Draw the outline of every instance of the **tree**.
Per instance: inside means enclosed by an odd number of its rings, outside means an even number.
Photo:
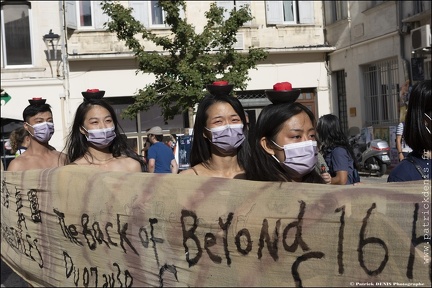
[[[176,115],[192,107],[204,97],[206,84],[210,84],[218,78],[226,80],[233,84],[235,89],[243,90],[246,86],[245,82],[250,79],[248,75],[248,70],[256,67],[256,63],[266,58],[268,54],[263,49],[251,47],[247,53],[238,53],[233,47],[236,41],[236,33],[243,24],[253,19],[249,7],[233,10],[227,20],[222,19],[224,10],[212,3],[210,9],[205,14],[207,21],[202,32],[196,34],[194,26],[188,23],[186,18],[181,16],[181,12],[186,10],[186,1],[158,1],[165,13],[165,22],[170,28],[171,34],[167,36],[159,36],[148,29],[131,15],[132,8],[127,8],[118,2],[108,2],[104,1],[102,7],[104,11],[111,19],[106,24],[109,32],[115,32],[118,39],[124,41],[126,46],[133,51],[139,65],[136,73],[154,73],[156,80],[138,91],[134,98],[134,102],[124,112],[124,116],[134,118],[139,110],[147,110],[155,104],[160,106],[165,120],[171,119]],[[150,41],[161,47],[162,51],[147,51],[140,38]]]

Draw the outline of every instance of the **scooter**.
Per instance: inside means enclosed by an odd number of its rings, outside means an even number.
[[[361,136],[362,135],[358,134],[350,137],[349,141],[352,147],[359,167],[358,171],[369,173],[369,175],[376,172],[376,176],[380,177],[386,173],[387,168],[391,163],[389,155],[390,148],[386,140],[379,139],[375,139],[367,143],[363,141]]]

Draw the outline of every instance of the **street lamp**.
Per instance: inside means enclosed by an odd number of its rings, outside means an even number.
[[[57,57],[57,47],[59,43],[60,37],[60,35],[53,33],[51,28],[49,32],[49,33],[44,35],[43,38],[44,41],[47,48],[48,60],[52,59],[51,58],[51,51],[54,51],[54,59],[58,58]]]

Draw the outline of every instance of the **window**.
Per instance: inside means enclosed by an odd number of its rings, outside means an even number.
[[[266,12],[267,24],[273,25],[294,24],[314,24],[314,1],[266,1]]]
[[[103,13],[102,7],[100,1],[66,1],[66,19],[67,27],[73,29],[104,29],[104,23],[109,21],[109,17]]]
[[[219,7],[226,9],[224,12],[224,20],[227,20],[229,17],[231,11],[234,10],[239,9],[245,6],[251,6],[251,1],[216,1],[216,5]],[[250,26],[251,24],[251,22],[249,21],[245,23],[244,26]]]
[[[413,3],[413,10],[414,14],[417,14],[431,9],[431,3],[428,1],[412,1]]]
[[[341,124],[342,131],[343,130],[346,134],[348,131],[348,123],[347,108],[346,89],[345,76],[345,72],[346,71],[342,70],[340,71],[336,71],[335,73],[336,79],[338,106],[338,113]]]
[[[325,16],[325,20],[326,24],[330,24],[344,19],[347,19],[348,15],[348,11],[347,2],[349,1],[324,1]]]
[[[152,6],[150,7],[151,13],[151,24],[154,25],[165,25],[164,23],[165,17],[165,13],[161,7],[159,5],[158,1],[151,1],[150,5]]]
[[[381,124],[389,124],[398,122],[398,97],[399,91],[397,83],[398,75],[398,66],[397,59],[393,59],[391,60],[373,63],[364,67],[364,72],[363,76],[365,85],[365,98],[366,120],[366,125]]]
[[[33,64],[32,55],[31,20],[31,6],[30,2],[24,1],[15,1],[13,2],[5,1],[1,3],[1,22],[3,53],[4,66],[22,66],[26,65],[28,66]]]

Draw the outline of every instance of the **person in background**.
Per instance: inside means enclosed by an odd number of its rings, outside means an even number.
[[[250,155],[250,149],[247,137],[247,132],[246,119],[243,107],[238,99],[230,95],[234,86],[226,81],[221,80],[207,86],[207,89],[210,93],[203,98],[198,107],[194,127],[193,138],[190,156],[190,168],[181,172],[181,174],[215,177],[245,179],[245,171]]]
[[[400,119],[401,122],[398,124],[396,132],[396,149],[397,147],[399,161],[401,161],[406,157],[407,157],[410,152],[412,152],[412,148],[407,145],[403,136],[404,127],[405,123],[406,111],[405,109],[400,109],[401,112]]]
[[[389,182],[395,182],[412,181],[426,179],[431,179],[432,163],[431,159],[432,141],[432,112],[431,89],[431,80],[424,80],[414,85],[410,95],[407,112],[405,120],[405,127],[403,136],[407,144],[414,150],[404,159],[391,171],[387,180]]]
[[[155,126],[150,129],[147,133],[147,137],[150,141],[151,145],[147,152],[148,154],[148,171],[151,173],[169,173],[178,174],[178,165],[175,159],[173,151],[170,147],[163,142],[163,132],[160,126]]]
[[[53,117],[50,105],[46,104],[46,100],[41,98],[34,98],[29,101],[30,105],[25,108],[23,112],[24,128],[30,135],[30,142],[25,153],[11,161],[6,171],[21,171],[35,169],[55,168],[65,165],[66,155],[57,151],[48,143],[54,132],[54,128]]]
[[[329,172],[331,176],[331,184],[342,185],[352,184],[360,182],[356,168],[355,158],[354,153],[345,134],[342,129],[340,121],[337,116],[330,114],[326,114],[319,118],[317,125],[317,132],[319,140],[321,144],[320,148],[320,152],[323,156],[329,168]]]
[[[11,132],[9,139],[11,146],[11,153],[16,155],[14,156],[17,157],[26,151],[30,143],[30,135],[24,127],[19,127]]]
[[[75,116],[70,132],[66,141],[66,145],[68,162],[72,164],[96,167],[101,170],[112,171],[135,172],[142,172],[144,168],[144,163],[138,154],[127,144],[126,137],[121,137],[121,128],[116,116],[114,109],[102,98],[106,92],[96,89],[90,89],[82,93],[85,99],[78,107]]]
[[[274,84],[273,90],[266,90],[266,95],[273,104],[266,106],[261,112],[255,126],[255,137],[252,142],[252,159],[246,169],[247,180],[264,181],[303,182],[312,183],[325,183],[324,179],[315,169],[317,162],[317,144],[315,136],[315,119],[313,114],[308,108],[301,104],[295,102],[300,93],[299,89],[292,89],[291,83],[287,82]]]

